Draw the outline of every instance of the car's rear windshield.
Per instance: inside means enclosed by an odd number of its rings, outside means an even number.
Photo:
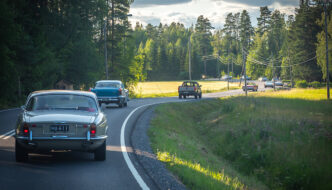
[[[114,82],[99,82],[96,84],[96,88],[120,88],[120,83]]]
[[[30,99],[26,107],[27,112],[28,111],[45,110],[75,110],[79,111],[96,112],[97,110],[97,106],[95,100],[91,97],[81,95],[55,94],[57,95],[54,94],[50,95],[38,95],[31,98]]]
[[[196,86],[197,83],[189,82],[185,82],[181,85],[184,86]]]

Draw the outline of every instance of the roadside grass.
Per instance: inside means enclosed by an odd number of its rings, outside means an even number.
[[[163,97],[167,97],[178,96],[178,88],[182,83],[182,81],[160,81],[156,82],[139,82],[137,85],[130,94],[132,98],[146,98]],[[223,81],[197,81],[201,86],[202,84],[202,91],[203,93],[207,93],[218,92],[227,90],[227,82]],[[229,85],[231,90],[240,88],[238,82],[230,82]]]
[[[292,91],[263,92],[248,97],[240,96],[194,102],[176,103],[161,105],[156,108],[156,116],[151,122],[149,133],[152,147],[160,161],[165,162],[169,170],[173,172],[189,189],[332,189],[332,158],[332,102],[326,100],[326,90],[322,89],[297,89]]]

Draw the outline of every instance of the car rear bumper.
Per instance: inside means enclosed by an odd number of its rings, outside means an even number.
[[[32,152],[40,152],[54,150],[65,150],[86,151],[92,151],[94,150],[103,144],[103,142],[107,139],[107,135],[102,135],[104,136],[92,137],[63,137],[59,136],[55,137],[34,137],[30,139],[29,137],[21,136],[16,136],[16,141],[21,145],[28,150]]]
[[[179,92],[179,95],[193,95],[191,96],[195,95],[199,95],[201,93],[195,92]]]
[[[120,96],[118,97],[98,97],[98,102],[101,103],[120,103],[121,100],[122,102],[125,98],[124,96]]]

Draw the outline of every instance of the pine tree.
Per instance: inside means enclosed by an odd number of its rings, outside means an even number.
[[[261,35],[262,35],[267,31],[269,30],[270,26],[271,15],[271,11],[269,10],[267,6],[263,7],[260,7],[260,17],[257,18],[258,23],[256,24],[258,25],[257,32]]]

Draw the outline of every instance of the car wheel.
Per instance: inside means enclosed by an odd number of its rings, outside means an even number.
[[[120,100],[118,104],[119,108],[122,108],[124,103],[123,104],[123,100]]]
[[[183,98],[186,99],[186,95],[183,95]]]
[[[16,140],[15,143],[15,154],[16,162],[24,162],[28,160],[28,153]]]
[[[179,95],[179,99],[182,99],[182,95]]]
[[[195,99],[199,98],[197,97],[199,96],[195,95]]]
[[[106,140],[105,140],[102,145],[95,150],[94,155],[94,159],[97,161],[104,161],[106,158]]]
[[[200,94],[199,96],[200,100],[202,98],[202,94]]]

